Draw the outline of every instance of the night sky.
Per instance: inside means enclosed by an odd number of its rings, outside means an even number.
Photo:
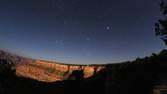
[[[154,52],[155,54],[166,47],[162,41],[154,35],[154,23],[158,20],[160,16],[159,7],[159,0],[0,0],[0,48],[5,49],[11,52],[21,55],[33,58],[50,60],[59,61],[65,63],[88,64],[93,64],[95,63],[100,64],[120,62],[134,59],[137,57],[143,57],[149,55]]]

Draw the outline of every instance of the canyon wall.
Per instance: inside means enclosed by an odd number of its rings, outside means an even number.
[[[13,54],[10,53],[2,50],[0,50],[0,59],[3,59],[9,61],[7,62],[11,62],[15,63],[16,73],[17,75],[22,77],[31,78],[39,81],[50,82],[60,81],[64,80],[69,79],[69,75],[71,75],[73,71],[78,70],[83,70],[84,74],[84,78],[88,78],[92,76],[98,72],[99,71],[105,68],[105,65],[89,65],[65,64],[59,62],[55,62],[43,60],[38,60],[25,57],[20,56]]]
[[[102,65],[79,65],[67,64],[63,64],[56,62],[52,62],[41,60],[35,60],[32,62],[24,63],[20,63],[16,64],[16,74],[19,76],[30,78],[41,81],[50,82],[63,81],[61,80],[69,79],[69,75],[71,75],[73,71],[78,70],[83,70],[84,74],[84,78],[88,78],[92,76],[96,73],[106,67]]]

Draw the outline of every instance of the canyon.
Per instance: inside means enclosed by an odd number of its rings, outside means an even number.
[[[83,70],[84,74],[84,78],[88,78],[92,76],[96,73],[104,68],[106,68],[102,65],[77,65],[67,64],[63,64],[55,62],[51,62],[43,60],[33,60],[33,62],[23,63],[25,64],[20,63],[16,64],[16,74],[19,76],[30,78],[41,81],[47,82],[51,82],[62,81],[66,79],[69,79],[69,75],[71,75],[73,71],[78,70]]]
[[[30,78],[36,80],[46,82],[51,82],[62,81],[68,79],[76,79],[74,78],[69,78],[73,71],[79,70],[83,70],[84,74],[84,78],[88,78],[94,75],[100,71],[101,70],[105,68],[105,65],[99,64],[92,65],[88,65],[70,64],[66,64],[58,62],[48,61],[44,60],[40,60],[28,58],[23,57],[6,52],[1,50],[0,53],[0,59],[11,60],[9,61],[15,62],[16,75],[22,77]]]
[[[90,94],[94,93],[107,94],[162,94],[166,94],[167,88],[167,50],[163,50],[157,54],[153,54],[149,57],[147,56],[143,58],[137,58],[136,60],[119,63],[109,64],[103,65],[93,64],[88,65],[66,64],[57,62],[27,58],[2,51],[0,51],[0,89],[0,94],[10,94],[14,92],[17,94],[57,94],[55,93],[62,94],[70,94],[68,93],[77,94]],[[5,93],[1,93],[2,92],[7,92]]]

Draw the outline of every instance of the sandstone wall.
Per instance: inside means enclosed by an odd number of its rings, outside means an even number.
[[[41,60],[37,60],[33,62],[30,62],[22,64],[18,63],[20,64],[16,65],[16,73],[19,77],[20,76],[26,77],[34,79],[41,81],[52,82],[64,80],[68,78],[68,77],[73,71],[78,70],[83,70],[84,72],[84,78],[88,78],[92,76],[99,71],[104,68],[104,66],[96,65],[92,66],[86,65],[76,65],[64,64],[49,62]]]

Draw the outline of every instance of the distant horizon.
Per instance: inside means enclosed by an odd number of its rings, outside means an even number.
[[[67,62],[63,62],[59,60],[56,59],[54,60],[42,58],[35,58],[31,56],[28,56],[16,53],[17,52],[13,52],[7,49],[4,49],[0,48],[0,51],[4,51],[11,54],[19,56],[30,59],[37,60],[46,61],[55,63],[66,64],[82,65],[95,65],[93,64],[98,65],[113,64],[125,63],[126,62],[131,61],[129,62],[136,60],[137,58],[141,58],[141,59],[146,57],[150,57],[153,53],[156,54],[160,53],[162,50],[166,50],[167,50],[167,49],[165,49],[165,48],[155,53],[155,52],[152,53],[148,55],[140,57],[137,57],[130,60],[126,60],[118,62],[113,62],[103,63],[105,62],[101,63],[75,63],[69,62],[71,63]]]

